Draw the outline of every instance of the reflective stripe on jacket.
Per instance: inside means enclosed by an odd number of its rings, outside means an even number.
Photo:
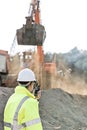
[[[6,105],[4,112],[4,130],[43,130],[42,127],[41,121],[40,119],[38,105],[38,101],[35,99],[34,95],[31,94],[26,88],[21,86],[17,86],[15,90],[15,92],[9,99]]]

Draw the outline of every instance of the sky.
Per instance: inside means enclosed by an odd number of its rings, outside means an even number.
[[[63,52],[67,52],[74,48],[74,47],[78,47],[78,49],[85,50],[87,50],[87,0],[40,0],[40,12],[41,24],[45,26],[46,34],[46,38],[44,43],[43,44],[43,48],[44,52],[56,52],[58,53]],[[31,0],[2,0],[4,1],[0,1],[0,35],[1,33],[0,42],[0,49],[2,49],[10,51],[11,49],[16,32],[16,30],[22,27],[25,22],[25,17],[28,16],[29,7],[31,2]],[[26,50],[26,48],[22,46],[17,45],[15,46],[16,50],[21,50],[25,48]],[[32,46],[28,46],[27,49],[31,47]]]

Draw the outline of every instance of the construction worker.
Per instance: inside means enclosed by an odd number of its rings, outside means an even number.
[[[33,71],[27,68],[26,68],[22,70],[21,70],[18,75],[17,82],[18,80],[18,85],[15,89],[15,91],[10,97],[7,102],[6,107],[5,105],[4,116],[4,130],[43,130],[40,117],[39,113],[39,109],[38,104],[39,103],[37,99],[34,98],[36,97],[32,94],[33,92],[34,85],[36,80],[35,75]]]

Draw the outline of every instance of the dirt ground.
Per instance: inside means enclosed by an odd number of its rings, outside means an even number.
[[[84,95],[78,94],[72,94],[67,92],[62,88],[53,88],[46,90],[42,90],[42,95],[40,101],[39,100],[40,111],[41,121],[42,119],[43,130],[87,130],[87,96],[83,94]],[[3,130],[3,115],[4,107],[7,101],[7,100],[12,93],[13,93],[14,89],[12,88],[10,88],[0,87],[0,130]],[[86,89],[85,90],[86,92]]]

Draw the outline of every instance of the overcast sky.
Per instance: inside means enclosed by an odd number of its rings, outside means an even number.
[[[62,52],[66,52],[70,50],[76,46],[80,49],[85,50],[87,50],[87,0],[40,0],[41,18],[41,23],[45,26],[46,32],[46,38],[43,47],[44,52],[58,52],[56,53]],[[17,29],[21,28],[22,26],[25,22],[25,16],[29,15],[28,14],[29,7],[31,0],[2,0],[4,1],[0,1],[0,35],[1,33],[0,40],[0,49],[10,50],[13,40],[15,36],[16,30]]]

